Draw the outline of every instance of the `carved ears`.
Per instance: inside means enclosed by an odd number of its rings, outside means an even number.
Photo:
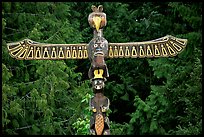
[[[101,5],[98,6],[98,8],[94,5],[92,5],[91,8],[93,12],[102,12],[103,10],[103,6]]]
[[[96,6],[94,5],[92,5],[91,8],[93,12],[96,12],[98,10]]]
[[[98,6],[98,11],[101,12],[103,11],[103,6],[101,5]]]

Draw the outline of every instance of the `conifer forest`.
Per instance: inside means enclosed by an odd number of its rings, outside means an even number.
[[[59,60],[17,60],[11,57],[8,52],[7,43],[19,41],[27,38],[42,43],[54,43],[63,44],[88,43],[93,37],[93,31],[88,22],[88,15],[92,12],[91,5],[103,5],[107,20],[107,24],[103,31],[104,36],[108,42],[116,43],[123,42],[138,42],[151,40],[170,35],[188,40],[186,47],[181,53],[174,57],[158,58],[120,58],[106,59],[106,63],[109,71],[109,77],[105,83],[104,95],[110,99],[110,108],[108,112],[108,116],[110,121],[110,131],[111,135],[198,135],[202,134],[202,26],[202,2],[158,2],[153,2],[2,2],[2,133],[5,135],[89,135],[90,119],[89,99],[93,96],[93,92],[90,81],[88,77],[88,71],[91,64],[88,59],[72,60],[73,59]]]

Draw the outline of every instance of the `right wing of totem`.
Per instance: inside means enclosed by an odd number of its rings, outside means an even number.
[[[18,42],[10,43],[7,44],[7,46],[10,56],[19,60],[37,60],[41,59],[42,60],[47,59],[51,60],[66,59],[87,59],[88,57],[87,44],[55,44],[41,43],[33,41],[29,39],[25,39],[23,40]]]
[[[122,43],[109,43],[109,47],[108,58],[138,58],[136,57],[142,58],[147,57],[145,58],[158,57],[168,57],[175,56],[181,52],[182,52],[184,48],[185,48],[187,43],[187,39],[183,39],[174,37],[170,35],[167,35],[167,36],[157,39],[149,41],[140,42]]]

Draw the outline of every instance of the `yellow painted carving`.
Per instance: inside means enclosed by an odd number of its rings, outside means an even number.
[[[88,58],[88,53],[85,45],[84,50],[84,54],[83,58],[86,59],[84,58]]]
[[[147,49],[147,56],[152,56],[152,52],[150,46],[148,44]]]
[[[106,112],[106,108],[102,107],[102,112]]]
[[[56,54],[55,47],[52,48],[51,58],[56,58],[57,57]]]
[[[77,58],[77,52],[75,48],[76,47],[73,47],[72,54],[72,58]]]
[[[112,58],[113,56],[113,51],[111,46],[110,45],[109,53],[109,57]]]
[[[130,56],[130,52],[128,47],[126,47],[125,54],[126,57],[129,57]]]
[[[62,47],[60,47],[59,53],[58,57],[60,58],[64,58],[64,53]]]
[[[37,47],[36,53],[36,57],[34,58],[39,59],[41,58],[41,54],[40,47]],[[39,57],[38,55],[39,53]]]
[[[18,56],[19,59],[21,59],[25,58],[25,54],[26,55],[28,51],[28,47],[25,47],[27,48],[23,48],[25,49],[23,50],[22,51]],[[21,57],[19,56],[24,55]]]
[[[161,45],[162,51],[163,56],[167,56],[168,55],[166,50],[163,44]]]
[[[132,52],[132,57],[136,57],[137,55],[137,53],[135,47],[133,45]]]
[[[121,45],[119,51],[119,56],[122,57],[124,56],[123,49]]]
[[[35,48],[31,47],[29,53],[27,54],[27,58],[32,58],[34,57],[34,49]],[[31,57],[30,56],[31,54]]]
[[[170,42],[177,51],[181,51],[182,49],[182,47],[175,43],[171,41]]]
[[[172,55],[176,54],[176,53],[172,47],[170,47],[166,42],[166,45],[168,49],[170,54]]]
[[[96,108],[93,108],[92,111],[95,112],[96,112]]]
[[[118,51],[117,46],[115,46],[114,53],[114,57],[118,57]]]
[[[71,58],[71,52],[68,46],[67,48],[67,58]]]
[[[44,49],[43,56],[43,58],[49,58],[49,55],[47,47]],[[45,54],[47,54],[47,57],[45,57]]]
[[[82,47],[79,47],[78,52],[78,58],[80,59],[84,58],[82,56]]]
[[[21,53],[21,52],[23,49],[23,47],[21,47],[15,50],[11,51],[11,54],[14,56],[18,56],[19,53]],[[18,53],[17,53],[14,55],[13,53],[18,51]]]
[[[103,78],[103,71],[104,73],[103,69],[97,69],[99,70],[94,70],[94,78]]]
[[[141,45],[140,48],[140,57],[141,57],[145,56],[144,51]]]
[[[159,56],[160,54],[160,52],[156,44],[155,47],[155,56]]]

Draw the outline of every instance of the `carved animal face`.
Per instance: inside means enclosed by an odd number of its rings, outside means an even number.
[[[96,6],[92,5],[92,11],[93,11],[90,15],[89,13],[88,21],[91,27],[95,28],[97,31],[105,26],[106,26],[107,21],[106,20],[106,15],[103,11],[102,13],[103,9],[103,6],[101,5],[98,6],[98,9]]]
[[[105,58],[108,54],[108,42],[105,38],[101,37],[95,37],[97,38],[93,38],[89,43],[88,51],[89,57],[91,57],[93,60],[93,57],[98,55],[99,54],[104,56]]]
[[[92,82],[92,87],[97,90],[100,90],[104,88],[104,80],[100,79],[94,79]]]
[[[88,50],[89,58],[92,63],[92,64],[94,67],[98,67],[102,68],[100,67],[105,66],[105,62],[104,59],[108,54],[108,43],[106,39],[102,37],[95,37],[97,38],[93,38],[90,42],[88,46]]]

